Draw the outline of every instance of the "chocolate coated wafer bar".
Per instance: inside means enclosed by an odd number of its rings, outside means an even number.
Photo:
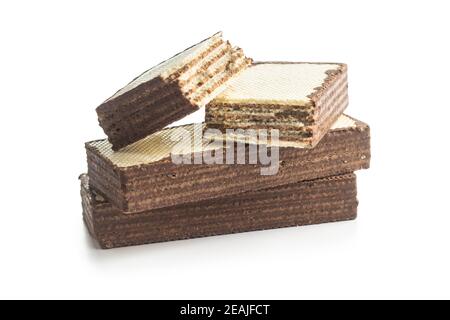
[[[241,49],[231,46],[229,42],[224,41],[220,32],[211,37],[165,61],[153,68],[147,71],[123,88],[97,108],[99,122],[108,137],[113,149],[117,150],[141,139],[155,132],[193,112],[208,102],[223,90],[226,83],[244,69],[251,64],[251,60],[245,57]]]
[[[152,135],[118,152],[113,151],[109,142],[105,140],[94,141],[86,144],[90,182],[92,187],[118,209],[126,213],[136,213],[185,203],[194,202],[293,183],[346,173],[369,167],[370,157],[370,130],[366,124],[343,115],[335,124],[333,128],[314,149],[283,147],[279,148],[279,170],[276,175],[261,176],[261,165],[193,164],[177,164],[172,161],[171,153],[176,143],[172,139],[187,133],[194,136],[201,133],[202,127],[192,125],[167,129]],[[209,152],[209,145],[204,145],[194,147],[192,156]]]
[[[247,192],[239,195],[149,211],[137,214],[127,215],[115,208],[102,197],[89,188],[87,175],[81,176],[82,186],[81,190],[83,209],[83,217],[91,235],[95,238],[102,248],[111,248],[202,237],[260,230],[342,221],[355,219],[357,214],[357,201],[356,178],[354,174],[348,174],[321,179],[286,185],[264,190]]]
[[[337,63],[299,63],[277,62],[265,62],[254,64],[229,83],[227,89],[219,95],[206,106],[206,123],[209,128],[226,129],[280,129],[280,140],[287,142],[292,146],[313,147],[319,142],[346,108],[348,103],[347,65]]]

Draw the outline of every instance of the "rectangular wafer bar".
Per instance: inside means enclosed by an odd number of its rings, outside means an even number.
[[[104,249],[202,237],[260,230],[351,220],[356,218],[358,201],[357,200],[356,177],[353,173],[310,181],[296,183],[258,191],[252,191],[233,196],[149,211],[137,214],[127,215],[114,207],[89,187],[87,175],[81,175],[81,190],[84,221],[90,233]]]
[[[246,57],[240,48],[232,47],[230,43],[223,40],[221,32],[211,37],[165,61],[142,74],[98,107],[97,111],[99,122],[111,142],[113,149],[117,150],[141,139],[155,132],[193,112],[208,102],[223,90],[225,83],[238,74],[250,64],[251,60]]]
[[[253,64],[227,85],[226,89],[206,106],[206,123],[209,128],[226,129],[280,129],[280,140],[287,142],[292,146],[313,147],[319,142],[346,108],[348,103],[347,65],[339,63],[300,63],[278,62],[262,62]]]
[[[179,136],[195,136],[202,133],[202,126],[191,125],[167,129],[152,135],[115,153],[106,139],[86,143],[88,163],[88,171],[91,186],[117,208],[126,213],[134,213],[186,203],[221,197],[251,191],[351,172],[369,167],[370,157],[370,130],[366,124],[344,115],[334,125],[332,129],[314,149],[285,147],[279,148],[279,171],[274,175],[261,176],[261,165],[193,164],[181,164],[173,163],[171,155]],[[192,156],[207,154],[211,145],[202,145],[192,148]],[[191,145],[190,139],[187,143]]]

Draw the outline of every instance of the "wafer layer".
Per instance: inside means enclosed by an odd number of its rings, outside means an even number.
[[[251,60],[245,57],[241,49],[232,47],[229,43],[224,41],[219,33],[192,47],[144,73],[114,95],[97,108],[99,121],[115,151],[161,129],[171,123],[195,111],[220,93],[225,83],[238,74],[250,64]]]
[[[282,147],[279,150],[279,162],[271,164],[278,166],[278,174],[265,176],[261,175],[262,164],[212,164],[205,164],[201,160],[213,151],[226,153],[230,151],[225,144],[210,144],[202,138],[203,125],[191,125],[163,130],[117,152],[113,151],[110,142],[103,140],[86,143],[90,181],[91,186],[117,208],[127,213],[133,213],[220,197],[292,183],[351,172],[368,167],[370,159],[370,136],[369,127],[363,123],[343,115],[336,125],[314,149]],[[172,161],[172,153],[185,155],[189,160],[200,158],[200,164],[177,164]],[[246,159],[255,152],[255,145],[244,145]],[[238,152],[238,147],[234,146],[232,155]]]
[[[126,215],[115,208],[101,196],[89,188],[87,175],[81,177],[82,186],[81,190],[84,220],[91,234],[98,242],[102,248],[111,248],[201,237],[277,228],[288,227],[356,219],[357,211],[357,201],[356,178],[354,174],[346,174],[322,179],[298,183],[257,191],[253,191],[230,197],[226,197],[149,211],[138,214]]]
[[[228,88],[206,106],[206,123],[208,127],[222,130],[231,129],[280,129],[280,138],[291,146],[302,147],[312,147],[316,145],[342,113],[348,105],[348,97],[347,68],[345,64],[307,63],[291,63],[268,62],[255,64],[243,72],[233,81],[229,84]]]

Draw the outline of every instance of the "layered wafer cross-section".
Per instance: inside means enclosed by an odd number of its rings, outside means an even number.
[[[191,125],[166,129],[150,136],[117,152],[112,150],[112,146],[106,139],[86,143],[88,163],[88,171],[91,187],[108,200],[113,206],[126,213],[136,213],[154,209],[211,199],[303,181],[346,173],[369,167],[370,157],[370,130],[366,124],[344,115],[337,120],[332,129],[314,149],[283,147],[278,148],[278,162],[269,164],[277,167],[278,171],[272,175],[261,175],[262,164],[217,164],[208,164],[204,159],[211,153],[230,153],[230,147],[225,144],[217,145],[196,137],[202,137],[203,125]],[[173,161],[173,155],[178,153],[182,154],[196,164],[181,164]],[[254,150],[252,143],[243,145],[247,156]],[[233,146],[232,152],[237,153],[241,148]],[[181,151],[180,145],[188,144],[188,148]],[[227,154],[223,158],[230,158]]]
[[[97,108],[99,121],[114,149],[117,150],[141,139],[188,115],[207,103],[223,90],[226,83],[251,64],[251,59],[247,58],[240,48],[234,47],[228,42],[223,40],[221,32],[191,47],[147,71],[120,90]]]
[[[233,196],[148,211],[137,214],[126,215],[108,202],[89,187],[87,175],[81,175],[81,191],[84,221],[90,233],[103,249],[202,237],[260,230],[351,220],[356,218],[358,203],[357,199],[356,178],[355,174],[346,174],[316,180],[297,183],[256,191],[252,191]]]
[[[229,83],[227,89],[219,95],[206,106],[206,123],[209,128],[215,128],[224,131],[228,129],[278,129],[280,133],[280,139],[292,146],[303,147],[314,147],[323,137],[347,107],[348,99],[347,65],[337,63],[299,63],[277,62],[262,62],[254,64]]]

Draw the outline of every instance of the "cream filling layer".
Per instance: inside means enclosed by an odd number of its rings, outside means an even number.
[[[190,97],[201,91],[213,82],[219,77],[226,71],[226,67],[230,62],[232,58],[232,52],[227,52],[216,61],[207,69],[202,72],[199,72],[192,76],[188,83],[182,88],[182,92]]]
[[[236,76],[245,69],[245,68],[249,63],[247,58],[243,54],[237,57],[235,56],[224,65],[222,67],[226,68],[222,72],[218,72],[207,84],[203,86],[189,98],[196,102],[195,103],[201,107],[205,106],[207,104],[220,94],[226,89],[225,82]]]
[[[240,134],[232,133],[224,133],[220,135],[217,135],[213,133],[207,133],[206,138],[225,141],[230,140],[243,143],[258,144],[262,143],[257,138]],[[292,141],[280,140],[276,143],[269,140],[266,144],[270,147],[284,147],[307,148],[310,146],[310,142],[296,141]],[[345,115],[341,115],[338,119],[333,125],[330,130],[335,130],[347,128],[352,128],[356,127],[356,121]],[[280,139],[283,137],[281,135]]]
[[[197,73],[202,73],[202,68],[204,68],[204,65],[212,60],[223,52],[225,52],[225,53],[221,55],[225,55],[227,51],[231,51],[232,50],[231,46],[228,43],[224,42],[216,48],[207,55],[201,62],[190,68],[179,77],[178,80],[182,82],[186,81],[190,82],[191,78],[196,76]],[[209,70],[211,66],[207,68]]]

